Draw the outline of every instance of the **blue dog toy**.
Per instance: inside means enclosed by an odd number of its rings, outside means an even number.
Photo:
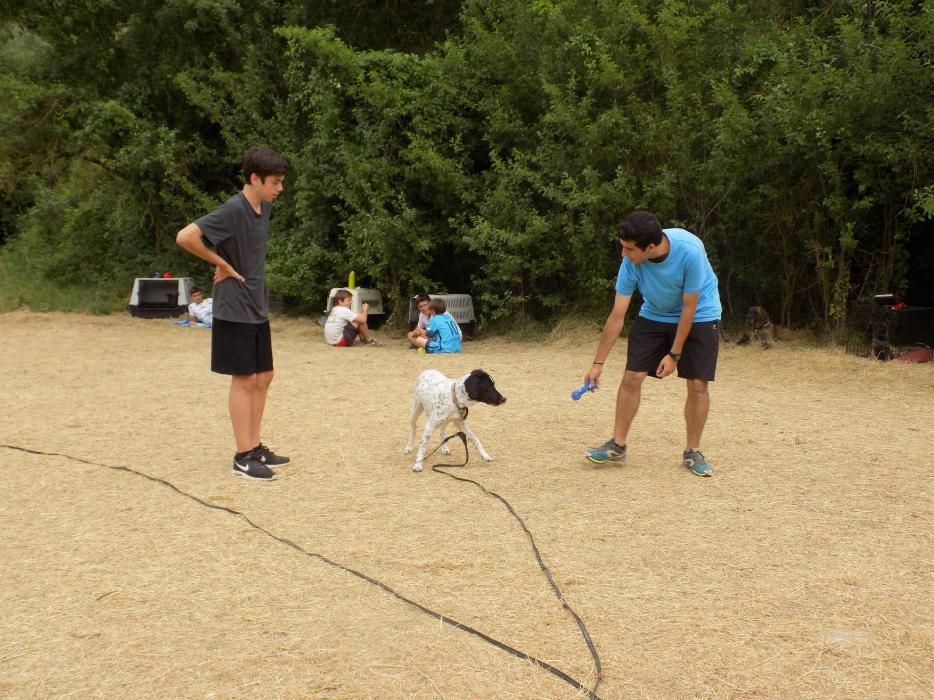
[[[581,387],[571,392],[571,396],[574,401],[578,400],[587,392],[591,392],[595,391],[598,387],[597,383],[591,384],[585,382]]]

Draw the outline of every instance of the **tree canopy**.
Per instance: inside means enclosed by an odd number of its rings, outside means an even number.
[[[0,242],[5,256],[55,284],[89,284],[124,292],[133,278],[161,268],[209,281],[204,265],[175,248],[174,232],[223,200],[239,186],[239,159],[250,145],[269,145],[286,155],[294,167],[275,211],[268,263],[270,288],[297,311],[318,311],[329,288],[342,284],[351,269],[363,285],[380,288],[400,320],[411,295],[422,290],[471,293],[486,320],[519,316],[548,322],[570,313],[605,314],[618,262],[617,224],[632,209],[654,210],[665,225],[681,225],[702,237],[718,273],[726,315],[739,317],[751,303],[765,305],[782,323],[837,328],[851,302],[894,290],[915,304],[934,305],[934,70],[934,2],[928,0],[727,1],[639,0],[290,1],[254,0],[37,0],[0,11],[0,87]]]

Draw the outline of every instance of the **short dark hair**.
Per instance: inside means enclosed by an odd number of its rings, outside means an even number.
[[[619,229],[619,236],[620,240],[634,243],[640,250],[645,250],[649,244],[659,245],[662,240],[662,228],[658,219],[653,213],[646,211],[634,211],[625,217]]]
[[[431,302],[431,296],[426,293],[420,293],[415,296],[415,300],[416,306],[422,302]]]
[[[353,298],[353,293],[345,289],[341,289],[336,292],[335,297],[336,301],[342,301],[348,298]]]
[[[435,298],[430,300],[430,308],[437,314],[441,314],[446,312],[446,304],[444,300],[440,298]]]
[[[191,294],[202,293],[201,287],[193,286],[190,291]]]
[[[289,170],[289,163],[283,156],[269,148],[261,147],[255,147],[249,149],[244,156],[242,166],[245,184],[249,184],[253,173],[260,177],[261,182],[265,182],[265,178],[272,175],[286,175]]]

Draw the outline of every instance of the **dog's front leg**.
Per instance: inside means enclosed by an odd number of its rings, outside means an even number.
[[[448,426],[450,425],[450,421],[445,421],[440,427],[440,432],[441,444],[440,451],[442,455],[450,455],[451,450],[446,440],[448,436]]]
[[[468,439],[473,443],[482,459],[487,462],[493,461],[492,456],[487,453],[478,438],[464,421],[460,421],[460,428],[465,434]]]
[[[415,462],[412,467],[412,472],[421,472],[423,464],[426,449],[430,438],[438,423],[437,419],[429,416],[425,426],[421,442],[420,442]]]

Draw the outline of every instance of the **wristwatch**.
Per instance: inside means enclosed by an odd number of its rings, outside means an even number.
[[[682,353],[676,353],[669,351],[668,354],[671,357],[677,362],[679,361]]]

